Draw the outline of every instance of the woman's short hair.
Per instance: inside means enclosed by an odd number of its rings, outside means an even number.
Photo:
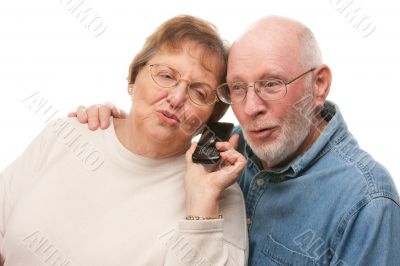
[[[135,57],[131,63],[129,69],[128,84],[134,84],[138,73],[158,51],[164,48],[174,50],[180,49],[186,41],[192,41],[203,48],[203,53],[201,59],[201,65],[207,70],[216,73],[218,84],[224,83],[226,78],[227,61],[229,45],[223,41],[219,35],[215,26],[209,22],[193,16],[185,15],[180,15],[168,20],[158,27],[147,39],[140,52]],[[221,101],[217,101],[214,109],[209,121],[216,122],[224,115],[229,106]]]

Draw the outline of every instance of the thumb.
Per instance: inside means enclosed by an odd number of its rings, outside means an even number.
[[[187,150],[186,155],[186,161],[187,163],[191,163],[192,161],[192,155],[194,152],[197,146],[197,143],[196,142],[192,142],[192,143],[189,149]]]
[[[235,134],[231,136],[229,140],[229,142],[235,150],[237,148],[239,140],[239,135],[237,134]]]

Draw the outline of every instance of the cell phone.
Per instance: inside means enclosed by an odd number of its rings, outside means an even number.
[[[207,123],[197,144],[197,146],[192,156],[192,160],[194,163],[209,164],[213,164],[218,163],[221,158],[219,152],[215,146],[216,142],[223,141],[227,141],[231,135],[231,132],[233,128],[233,123],[213,122],[209,122],[211,123]]]

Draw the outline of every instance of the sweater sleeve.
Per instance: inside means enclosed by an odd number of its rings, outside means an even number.
[[[4,236],[7,230],[7,224],[9,216],[19,196],[24,195],[24,192],[29,188],[32,181],[39,162],[43,143],[43,138],[44,132],[43,132],[35,138],[20,156],[0,173],[0,258],[0,265],[4,264],[3,244]]]
[[[168,252],[165,265],[169,266],[176,265],[211,265],[215,266],[222,265],[247,265],[248,248],[247,231],[243,198],[242,194],[237,184],[234,184],[225,191],[220,201],[220,207],[224,219],[206,220],[183,220],[179,222],[177,231],[169,237],[166,237],[164,243],[168,248]]]

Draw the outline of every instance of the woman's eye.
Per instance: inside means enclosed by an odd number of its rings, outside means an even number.
[[[165,79],[173,80],[175,79],[173,75],[173,74],[166,72],[161,72],[156,75],[160,78]]]
[[[206,99],[207,97],[208,96],[206,87],[201,84],[192,84],[190,87],[191,91],[194,93],[196,98],[201,99]]]
[[[205,99],[207,95],[204,90],[200,89],[195,89],[196,94],[200,97],[204,99]]]

